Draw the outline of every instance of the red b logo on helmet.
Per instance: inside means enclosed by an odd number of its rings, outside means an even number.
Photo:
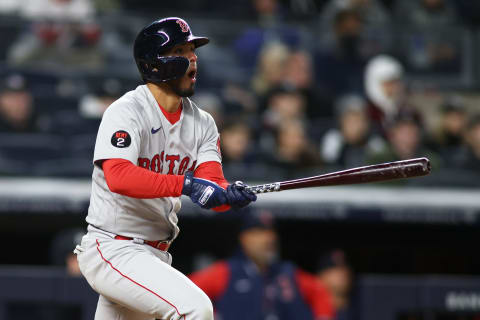
[[[185,21],[184,21],[180,19],[175,21],[177,22],[175,23],[179,24],[180,28],[181,28],[182,32],[188,32],[189,30],[189,28]]]

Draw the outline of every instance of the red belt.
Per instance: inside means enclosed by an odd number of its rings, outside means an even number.
[[[155,248],[163,251],[167,251],[168,250],[170,246],[170,242],[164,240],[152,241],[144,240],[140,240],[145,244],[149,245]],[[121,236],[116,234],[115,239],[120,240],[136,240],[136,239],[129,237]]]

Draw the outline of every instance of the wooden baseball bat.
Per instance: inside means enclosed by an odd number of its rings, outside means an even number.
[[[270,192],[274,192],[292,189],[326,186],[345,185],[385,181],[406,178],[422,176],[429,174],[431,168],[429,159],[425,158],[417,158],[413,159],[364,166],[315,176],[292,180],[246,187],[255,194]]]

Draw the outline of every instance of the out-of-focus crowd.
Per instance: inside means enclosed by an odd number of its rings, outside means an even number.
[[[182,16],[189,21],[194,33],[211,37],[211,43],[197,51],[199,58],[199,82],[193,101],[213,115],[221,134],[223,166],[227,178],[251,181],[288,179],[337,169],[424,156],[430,157],[434,174],[428,179],[417,179],[416,184],[443,186],[478,186],[480,166],[480,116],[476,91],[480,78],[479,66],[473,57],[478,47],[480,7],[475,1],[425,0],[314,0],[188,1],[177,4],[141,0],[133,2],[116,0],[5,0],[0,2],[0,35],[2,42],[0,53],[0,175],[86,177],[91,174],[91,162],[97,129],[104,110],[117,98],[141,83],[132,56],[132,44],[137,31],[150,20],[170,15]]]

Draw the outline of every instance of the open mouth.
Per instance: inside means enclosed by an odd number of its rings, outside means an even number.
[[[191,70],[190,72],[188,72],[187,76],[192,79],[195,79],[197,74],[197,71],[195,69]]]

